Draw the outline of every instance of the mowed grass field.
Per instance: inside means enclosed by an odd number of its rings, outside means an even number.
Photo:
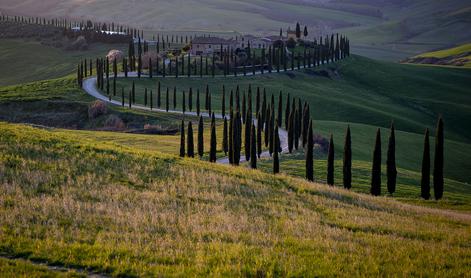
[[[226,109],[228,109],[229,93],[239,84],[241,91],[247,91],[249,84],[252,85],[254,106],[256,87],[266,88],[268,100],[273,93],[277,103],[279,90],[283,91],[283,103],[286,103],[286,94],[309,102],[311,108],[311,115],[314,120],[315,132],[327,136],[333,133],[337,143],[337,153],[342,154],[344,132],[349,123],[352,128],[354,158],[367,161],[371,160],[373,143],[377,127],[387,128],[393,120],[399,131],[397,149],[399,166],[409,170],[418,171],[421,163],[424,128],[429,128],[433,134],[438,115],[442,114],[445,120],[446,140],[446,157],[445,170],[447,177],[462,181],[470,181],[471,177],[468,170],[471,166],[467,161],[471,154],[469,150],[471,131],[467,124],[467,119],[471,117],[469,104],[471,100],[466,88],[471,86],[471,71],[460,69],[447,69],[411,66],[380,62],[357,56],[353,56],[335,65],[327,65],[320,69],[308,70],[295,73],[281,73],[254,77],[222,78],[172,78],[160,79],[164,98],[166,87],[170,88],[171,108],[173,101],[173,88],[177,86],[177,109],[181,109],[182,90],[188,94],[189,88],[193,87],[193,101],[196,101],[196,88],[201,92],[201,105],[204,105],[204,92],[207,83],[212,93],[212,106],[215,111],[221,110],[222,86],[226,86]],[[137,102],[143,103],[144,87],[156,92],[158,79],[138,78],[130,79],[118,79],[118,88],[123,87],[127,93],[130,89],[134,81],[136,85]],[[387,145],[388,129],[383,129],[383,146]]]
[[[258,171],[211,164],[195,159],[182,159],[156,152],[144,152],[110,142],[99,142],[92,138],[77,138],[72,131],[58,133],[21,125],[0,123],[0,168],[2,172],[0,192],[0,252],[2,256],[23,258],[19,261],[3,258],[0,262],[1,273],[12,273],[15,268],[27,273],[47,273],[52,271],[28,262],[39,262],[74,269],[82,269],[115,276],[195,275],[200,276],[321,276],[329,275],[348,276],[466,276],[471,262],[470,238],[471,220],[468,214],[404,204],[385,197],[373,197],[309,182],[282,174],[275,176]]]
[[[0,69],[0,86],[18,84],[41,80],[57,78],[76,72],[77,64],[83,59],[92,59],[105,56],[110,49],[122,49],[123,45],[92,44],[87,51],[68,51],[48,46],[42,45],[38,42],[30,40],[14,39],[0,39],[0,62],[3,66]]]

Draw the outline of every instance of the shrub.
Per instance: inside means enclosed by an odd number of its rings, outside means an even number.
[[[96,100],[90,105],[88,111],[89,119],[94,119],[98,117],[107,113],[107,108],[106,103],[102,102],[104,101]]]
[[[116,59],[117,62],[121,62],[122,61],[124,57],[124,53],[122,51],[118,50],[110,50],[107,55],[106,57],[108,58],[110,62],[114,61]]]
[[[108,116],[104,124],[104,127],[110,129],[116,129],[120,130],[125,129],[125,125],[123,121],[119,116],[112,114]]]

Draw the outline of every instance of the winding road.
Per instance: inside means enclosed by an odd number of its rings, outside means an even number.
[[[121,101],[111,99],[111,101],[108,96],[102,94],[97,87],[97,77],[90,77],[83,80],[82,88],[87,93],[95,98],[107,103],[114,105],[120,106],[122,105]],[[280,144],[282,151],[281,153],[288,153],[288,138],[287,131],[279,127],[279,132]],[[164,109],[160,109],[156,108],[150,109],[150,107],[143,106],[138,104],[134,104],[130,109],[135,109],[148,111],[163,112],[168,112]],[[168,113],[181,114],[192,116],[198,116],[196,112],[185,112],[173,110],[169,110]],[[217,163],[224,164],[229,164],[229,160],[228,157],[217,159]],[[264,151],[261,155],[262,159],[263,158],[271,157],[268,151]],[[199,114],[206,118],[210,118],[210,114],[203,112]],[[219,119],[223,119],[222,114],[215,114],[215,118]],[[138,75],[134,72],[128,74],[129,77],[137,76]],[[240,162],[245,162],[245,155],[241,155],[241,159]],[[123,75],[121,74],[117,76],[122,79]],[[257,125],[256,119],[254,124]]]

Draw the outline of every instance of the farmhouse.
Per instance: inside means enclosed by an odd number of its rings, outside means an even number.
[[[221,49],[225,50],[232,49],[237,49],[237,43],[235,40],[231,39],[226,40],[226,39],[214,37],[195,37],[191,42],[191,55],[199,55],[216,53],[220,53]]]

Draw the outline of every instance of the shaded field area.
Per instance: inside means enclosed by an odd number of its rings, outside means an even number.
[[[109,142],[99,142],[92,138],[78,140],[71,131],[59,133],[19,125],[0,123],[0,146],[3,151],[0,157],[0,168],[4,174],[0,178],[1,219],[0,250],[2,254],[98,272],[115,276],[191,275],[280,275],[285,276],[360,275],[421,275],[464,276],[468,271],[471,218],[465,214],[404,204],[385,197],[378,198],[313,183],[283,175],[276,176],[242,168],[232,168],[191,159],[180,159],[157,152],[145,153]],[[8,269],[10,264],[0,263],[2,269]],[[365,251],[372,255],[364,257]]]
[[[88,50],[84,51],[69,51],[49,46],[43,45],[38,42],[27,39],[0,39],[0,62],[3,66],[0,69],[0,86],[10,85],[24,83],[41,80],[57,78],[76,72],[77,65],[82,59],[87,58],[87,59],[105,56],[108,50],[113,49],[122,49],[121,45],[92,44]]]

